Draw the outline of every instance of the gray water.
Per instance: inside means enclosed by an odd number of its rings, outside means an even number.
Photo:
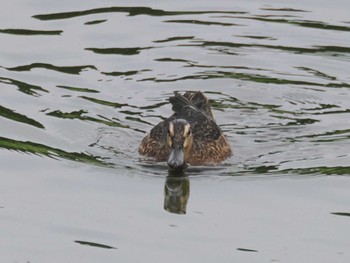
[[[0,33],[0,162],[1,173],[0,194],[0,251],[4,262],[238,262],[347,262],[350,258],[348,250],[350,239],[349,217],[350,131],[350,3],[346,1],[308,1],[304,3],[292,1],[133,1],[128,4],[120,1],[8,1],[1,2]],[[137,152],[140,141],[153,126],[172,113],[167,100],[173,91],[200,90],[210,98],[216,120],[229,139],[235,155],[223,164],[215,167],[190,167],[181,178],[169,174],[165,163],[154,164],[141,159]]]

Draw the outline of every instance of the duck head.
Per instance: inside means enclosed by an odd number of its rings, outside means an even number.
[[[189,156],[192,145],[193,140],[190,123],[183,119],[177,119],[169,123],[168,132],[168,144],[171,150],[168,159],[167,163],[170,168],[176,170],[181,170],[187,167],[186,160]]]

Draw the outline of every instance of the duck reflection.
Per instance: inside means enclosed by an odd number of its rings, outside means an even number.
[[[170,172],[166,179],[164,189],[164,209],[171,213],[182,214],[186,214],[186,209],[190,191],[190,185],[189,178],[183,174],[179,175],[175,175]]]

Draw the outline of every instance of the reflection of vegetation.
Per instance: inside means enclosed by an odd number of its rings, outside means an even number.
[[[158,58],[160,59],[155,59],[155,61],[160,62],[176,62],[191,63],[195,63],[195,62],[188,60],[182,59],[166,58]]]
[[[309,12],[304,10],[299,9],[289,8],[261,8],[261,10],[274,11],[292,12]]]
[[[151,105],[139,107],[139,109],[148,110],[155,109],[161,107],[161,106],[169,104],[169,102],[159,102],[161,103],[156,103]]]
[[[78,92],[89,93],[99,93],[99,91],[92,89],[84,88],[74,87],[59,85],[56,86],[56,87],[69,90],[72,91]]]
[[[103,74],[109,76],[130,76],[138,74],[142,72],[148,71],[152,71],[148,69],[144,69],[146,70],[136,70],[121,72],[116,71],[112,72],[100,72]]]
[[[237,250],[245,252],[258,252],[258,250],[243,248],[237,248]]]
[[[350,175],[350,165],[349,167],[345,167],[339,166],[341,167],[314,167],[306,168],[292,169],[282,170],[282,172],[287,173],[294,172],[292,173],[297,173],[303,175],[310,174],[314,174],[333,175]]]
[[[65,119],[81,119],[83,114],[88,112],[83,110],[70,112],[68,113],[64,113],[58,110],[48,113],[46,115],[53,116]]]
[[[27,116],[17,113],[10,109],[0,106],[0,116],[13,120],[19,122],[31,125],[38,128],[44,128],[44,126],[40,123],[33,119],[27,117]]]
[[[149,47],[140,48],[142,47],[136,47],[134,48],[85,48],[85,50],[91,51],[97,54],[120,55],[136,55],[140,53],[141,51],[142,50],[151,48]]]
[[[349,139],[350,137],[350,129],[345,129],[343,130],[336,130],[319,134],[315,134],[298,136],[294,137],[294,140],[299,140],[305,138],[315,138],[314,142],[329,142],[336,141],[340,139],[344,140],[345,139]],[[340,137],[339,135],[344,135]]]
[[[58,30],[54,30],[50,31],[44,30],[37,30],[19,29],[0,29],[0,33],[10,34],[19,35],[59,35],[64,31]]]
[[[274,84],[283,85],[296,85],[309,86],[328,87],[341,88],[346,87],[350,87],[350,84],[346,83],[329,83],[325,84],[306,81],[293,80],[287,79],[277,78],[259,74],[252,74],[235,72],[221,71],[203,71],[205,72],[200,72],[196,74],[177,78],[169,79],[164,79],[150,78],[139,80],[142,81],[165,82],[173,82],[185,80],[194,80],[198,79],[203,80],[209,79],[228,78],[237,79],[239,80],[250,81],[258,83]],[[197,65],[191,65],[191,67],[197,67]]]
[[[140,118],[137,118],[128,116],[124,118],[127,120],[136,121],[137,122],[146,124],[151,125],[151,123],[145,121]]]
[[[77,243],[83,245],[91,246],[100,248],[111,249],[115,249],[117,248],[113,247],[97,243],[84,241],[77,241],[79,240],[75,241]]]
[[[87,116],[84,116],[82,115],[87,113],[87,111],[82,110],[70,112],[65,113],[58,110],[55,111],[47,113],[47,115],[56,117],[64,119],[78,119],[84,121],[90,121],[103,124],[109,126],[120,127],[124,128],[128,128],[128,126],[123,125],[120,123],[114,121],[102,116],[98,116],[102,118],[103,119],[99,119]]]
[[[141,71],[134,70],[133,71],[119,72],[102,72],[102,74],[109,76],[129,76],[138,74]]]
[[[260,17],[239,17],[239,18],[256,20],[266,22],[278,23],[282,23],[294,25],[311,28],[321,29],[325,30],[340,31],[350,31],[350,27],[342,26],[327,24],[323,22],[314,21],[300,20],[280,19],[275,19]]]
[[[286,46],[267,45],[265,44],[254,44],[238,43],[226,42],[204,41],[197,41],[195,42],[199,42],[198,46],[208,47],[212,47],[210,46],[217,47],[228,47],[232,48],[251,47],[255,48],[256,47],[264,48],[281,50],[286,51],[303,54],[301,53],[318,53],[333,52],[346,53],[350,53],[350,47],[334,46],[315,46],[311,48],[294,47]]]
[[[292,121],[285,124],[282,126],[288,126],[301,125],[305,125],[312,124],[320,121],[318,120],[317,120],[309,118],[292,118],[284,116],[280,116],[272,115],[270,116],[272,117],[284,120],[292,120]]]
[[[262,173],[264,174],[270,172],[270,171],[274,171],[278,169],[278,166],[272,165],[268,166],[261,166],[255,167],[249,170],[252,172],[260,174]]]
[[[330,214],[341,216],[348,216],[349,218],[350,214],[350,213],[342,212],[333,212]]]
[[[350,167],[312,167],[308,168],[300,168],[292,169],[282,170],[283,173],[289,173],[291,172],[303,175],[312,174],[334,175],[350,175]]]
[[[187,36],[189,37],[183,36],[185,37],[172,37],[162,40],[156,40],[152,42],[158,43],[162,43],[176,41],[185,40],[189,40],[194,38],[194,36]]]
[[[33,85],[23,82],[8,78],[4,78],[0,77],[0,83],[8,84],[17,86],[20,92],[24,92],[23,93],[35,96],[36,96],[40,95],[35,91],[38,91],[49,92],[39,86]]]
[[[249,109],[253,110],[264,109],[270,110],[276,112],[280,112],[293,114],[295,112],[283,111],[279,110],[280,105],[265,104],[261,104],[253,102],[242,102],[235,98],[231,97],[224,100],[230,103],[225,103],[218,101],[210,100],[210,105],[211,103],[212,107],[218,110],[222,110],[227,108],[240,109]]]
[[[266,36],[262,36],[248,35],[240,35],[242,36],[238,36],[244,38],[259,39],[263,39],[264,41],[264,39],[269,40],[276,40],[275,38]]]
[[[33,69],[34,68],[44,68],[46,69],[64,73],[71,74],[78,74],[82,71],[86,69],[95,69],[96,71],[96,67],[91,65],[75,66],[65,66],[61,67],[59,66],[55,66],[51,64],[43,63],[33,63],[29,65],[20,66],[11,68],[6,68],[7,70],[14,71],[29,71]]]
[[[102,20],[98,20],[90,21],[83,24],[87,25],[93,25],[103,23],[107,21],[108,20],[104,19]]]
[[[35,15],[32,17],[41,20],[52,20],[65,19],[82,16],[104,13],[113,13],[113,12],[117,13],[121,12],[122,13],[127,13],[131,16],[141,15],[158,16],[168,16],[189,15],[212,14],[244,14],[247,12],[237,11],[166,11],[158,9],[153,9],[149,7],[108,7],[104,8],[99,8],[87,10],[61,13]]]
[[[41,144],[35,143],[28,141],[19,141],[6,138],[0,136],[0,147],[5,149],[18,151],[35,154],[51,157],[53,158],[58,157],[70,160],[99,165],[107,164],[100,160],[96,157],[88,154],[83,153],[69,152],[64,151],[60,149],[54,148]]]
[[[324,78],[330,80],[336,80],[336,77],[331,76],[317,70],[305,67],[296,67],[297,69],[305,71],[310,73],[318,77]]]
[[[272,176],[295,175],[350,175],[350,166],[326,167],[327,166],[319,167],[296,168],[284,169],[280,169],[278,165],[264,165],[260,166],[252,167],[247,166],[242,170],[231,172],[224,172],[220,175],[227,176],[246,176],[253,175]]]
[[[212,25],[229,26],[237,26],[237,24],[231,23],[226,23],[218,22],[208,21],[190,20],[167,20],[163,22],[176,23],[194,24],[199,25]]]
[[[127,104],[123,104],[115,102],[106,101],[90,97],[82,96],[80,96],[80,98],[102,105],[116,108],[120,108],[126,106],[130,106]]]

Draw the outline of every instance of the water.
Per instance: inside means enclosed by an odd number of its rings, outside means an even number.
[[[307,3],[255,1],[230,3],[226,1],[177,2],[135,1],[129,5],[121,2],[99,1],[27,2],[19,1],[3,1],[0,34],[0,160],[2,179],[0,194],[0,246],[3,258],[10,262],[58,262],[67,261],[82,262],[119,261],[128,262],[166,260],[240,262],[301,262],[343,262],[349,259],[348,198],[350,151],[350,69],[350,26],[348,1],[311,1]],[[211,99],[215,117],[233,147],[234,155],[222,165],[210,168],[194,167],[187,170],[184,178],[168,177],[167,165],[147,163],[137,153],[138,143],[152,127],[172,112],[167,100],[173,91],[201,90]]]

